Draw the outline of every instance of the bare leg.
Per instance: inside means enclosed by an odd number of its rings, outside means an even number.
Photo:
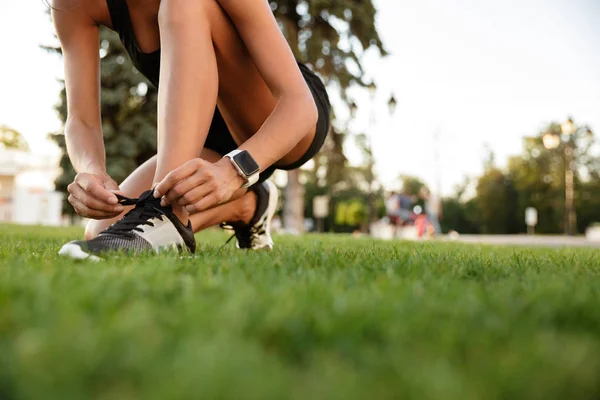
[[[161,83],[159,91],[158,161],[154,182],[160,181],[170,172],[195,157],[203,147],[216,104],[219,108],[236,143],[240,145],[254,135],[271,115],[278,102],[258,70],[239,34],[217,0],[162,0],[158,16],[161,42]],[[295,147],[275,164],[288,165],[300,159],[312,144],[316,129],[315,125]],[[184,221],[187,217],[184,209],[177,207],[174,211]]]
[[[237,31],[216,0],[162,0],[159,13],[161,45],[161,82],[159,93],[158,155],[131,175],[121,186],[126,195],[135,197],[164,178],[168,173],[201,154],[207,136],[217,100],[219,108],[237,144],[241,144],[256,133],[275,108],[277,102],[255,65]],[[231,202],[190,218],[196,231],[223,221],[246,221],[247,215],[240,216],[241,204]],[[288,165],[298,160],[309,148],[315,135],[314,128],[290,153],[281,159],[277,165]],[[117,220],[91,221],[86,232],[86,238],[92,238]],[[239,200],[243,195],[249,204],[256,203],[255,194],[241,191],[233,197]],[[173,211],[184,223],[189,217],[183,208],[177,207]]]
[[[256,195],[252,192],[247,192],[241,189],[233,198],[230,202],[218,206],[209,210],[191,215],[190,218],[195,232],[198,232],[209,227],[214,226],[226,221],[231,222],[241,221],[248,223],[253,216],[256,208]],[[120,186],[121,191],[125,196],[132,197],[138,197],[145,191],[149,190],[152,186],[156,168],[156,157],[153,157],[133,172]],[[85,234],[85,239],[89,240],[94,238],[100,233],[123,217],[133,207],[127,207],[121,215],[113,219],[105,220],[92,220],[87,224]],[[201,154],[201,158],[213,162],[218,161],[221,156],[212,150],[204,149]]]
[[[154,182],[158,183],[170,172],[198,156],[202,149],[211,124],[218,93],[218,76],[217,63],[211,36],[210,21],[201,2],[194,2],[193,6],[179,8],[180,2],[174,1],[164,1],[159,12],[159,23],[161,34],[161,68],[158,101],[158,152]],[[183,207],[173,206],[174,213],[185,223],[189,215]],[[189,24],[190,19],[196,22]]]

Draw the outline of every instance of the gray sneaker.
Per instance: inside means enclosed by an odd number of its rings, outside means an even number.
[[[167,250],[194,253],[196,248],[196,243],[190,221],[187,227],[174,215],[170,206],[164,207],[160,206],[160,199],[153,198],[153,191],[151,190],[143,193],[139,199],[130,199],[119,195],[120,203],[124,205],[135,205],[134,209],[129,212],[120,220],[91,240],[85,241],[73,241],[63,246],[59,251],[59,255],[66,256],[77,259],[83,259],[100,260],[102,254],[113,252],[121,252],[130,254],[151,253],[157,253]]]

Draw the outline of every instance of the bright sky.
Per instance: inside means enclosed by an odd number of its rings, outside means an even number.
[[[588,123],[600,135],[600,3],[596,0],[375,0],[379,9],[378,27],[391,56],[384,60],[367,57],[367,73],[375,78],[380,89],[374,104],[376,120],[372,133],[378,172],[386,185],[392,186],[398,174],[421,175],[433,188],[436,184],[436,164],[434,160],[434,133],[439,132],[439,167],[443,192],[447,195],[464,176],[480,173],[486,143],[494,150],[500,163],[504,163],[508,155],[520,153],[522,136],[536,133],[550,120],[562,120],[571,114],[578,123]],[[58,151],[44,137],[61,127],[52,106],[57,103],[62,66],[59,59],[39,49],[38,44],[52,43],[52,28],[41,0],[0,1],[0,30],[2,58],[0,65],[0,125],[5,124],[23,132],[35,153],[46,154]],[[371,104],[366,94],[357,94],[360,110],[352,129],[365,130],[369,123]],[[391,118],[387,111],[387,101],[392,91],[399,102],[396,114]]]

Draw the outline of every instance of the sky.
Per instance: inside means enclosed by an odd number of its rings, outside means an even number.
[[[481,174],[486,147],[493,150],[501,167],[509,156],[520,153],[523,136],[537,134],[549,121],[561,121],[572,115],[577,123],[588,124],[600,135],[600,3],[596,0],[375,0],[378,10],[377,25],[389,56],[382,59],[373,51],[364,56],[367,77],[376,80],[378,91],[373,102],[365,91],[353,91],[359,107],[357,118],[349,127],[354,132],[368,131],[373,142],[378,174],[386,187],[395,188],[400,174],[417,175],[446,195],[467,176]],[[60,123],[53,108],[58,99],[62,66],[60,59],[39,49],[39,45],[54,43],[53,29],[41,0],[11,1],[0,1],[0,125],[7,125],[23,132],[35,154],[58,154],[57,148],[46,139],[47,133],[60,130]],[[399,102],[395,115],[388,114],[387,102],[392,93]],[[351,160],[358,160],[357,152],[349,149]],[[345,110],[340,107],[339,116],[345,117]]]

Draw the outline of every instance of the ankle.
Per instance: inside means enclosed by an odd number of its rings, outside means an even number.
[[[183,207],[177,206],[173,206],[173,212],[176,217],[181,221],[183,225],[187,225],[189,222],[189,214],[185,208]]]

